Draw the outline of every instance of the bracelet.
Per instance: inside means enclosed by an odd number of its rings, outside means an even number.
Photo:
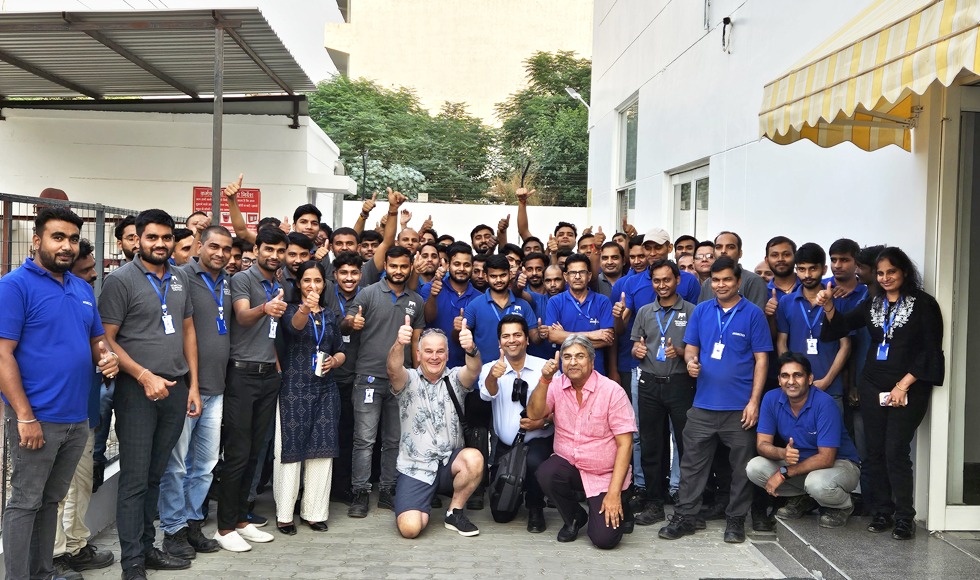
[[[387,216],[397,216],[398,214],[397,210],[396,212],[392,213],[393,212],[388,212]]]
[[[903,387],[899,384],[901,383],[896,383],[896,388],[903,391],[904,392],[908,392],[909,390],[909,388],[901,388]]]
[[[109,353],[115,360],[118,366],[119,362],[119,358],[117,354],[111,351]]]
[[[145,369],[144,367],[144,369],[137,378],[137,383],[142,385],[142,383],[140,383],[140,380],[144,374],[148,372],[148,369]]]
[[[25,421],[23,420],[17,419],[18,424],[24,424],[37,423],[38,421],[35,417],[34,419]]]
[[[365,220],[368,219],[369,216],[370,215],[364,212],[361,212],[359,215],[360,218]]]

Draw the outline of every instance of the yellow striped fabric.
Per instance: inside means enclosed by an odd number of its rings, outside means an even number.
[[[760,135],[783,145],[805,138],[823,147],[830,147],[848,140],[867,152],[894,144],[911,152],[911,132],[905,125],[894,123],[895,128],[879,126],[890,121],[865,113],[874,112],[910,119],[917,99],[936,80],[948,87],[962,70],[980,72],[978,33],[980,29],[980,0],[875,0],[858,16],[774,81],[766,85],[760,115]],[[872,121],[876,126],[861,125]]]

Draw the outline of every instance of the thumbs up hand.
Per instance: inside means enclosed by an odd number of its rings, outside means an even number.
[[[411,324],[410,316],[406,314],[404,324],[399,328],[397,336],[397,342],[402,345],[407,345],[411,343],[413,332]]]
[[[419,233],[420,235],[427,231],[432,230],[433,226],[432,216],[430,214],[427,219],[423,222],[420,228]]]
[[[767,302],[764,311],[767,316],[774,316],[777,310],[778,305],[777,290],[773,289],[771,293],[771,298]]]
[[[633,357],[638,360],[642,360],[646,357],[648,353],[648,349],[645,343],[645,338],[641,337],[640,341],[634,343],[633,350]]]
[[[497,228],[498,233],[506,232],[509,227],[510,218],[510,214],[506,214],[508,215],[504,218],[500,219],[498,223],[498,230]]]
[[[558,245],[557,240],[553,235],[549,235],[549,239],[547,243],[547,252],[552,255],[557,254],[558,250]]]
[[[98,352],[99,359],[98,366],[101,373],[108,378],[113,378],[119,373],[118,362],[115,354],[108,350],[104,341],[99,341],[98,345],[99,353]]]
[[[817,295],[816,300],[816,304],[824,308],[825,312],[831,312],[834,308],[833,295],[834,291],[832,287],[832,283],[828,281],[826,288],[821,290]]]
[[[788,465],[794,465],[798,463],[800,455],[799,450],[793,447],[793,439],[789,437],[789,441],[784,449],[785,458],[784,459]]]
[[[435,275],[431,284],[430,291],[430,296],[438,296],[443,288],[443,277],[445,273],[443,268],[441,266],[437,271]]]
[[[687,370],[689,375],[693,378],[697,378],[700,372],[701,368],[697,355],[687,363]]]
[[[666,342],[665,353],[666,358],[677,358],[677,351],[675,347],[674,347],[670,338],[668,338]]]
[[[325,244],[317,249],[311,259],[318,261],[322,261],[328,254],[330,250],[329,243],[323,243]]]
[[[243,179],[243,174],[240,175],[237,181],[230,184],[224,189],[224,195],[231,199],[235,198],[238,192],[240,191]]]
[[[352,321],[351,326],[353,330],[362,330],[365,323],[365,319],[362,312],[363,310],[362,306],[359,306],[357,312],[354,316]]]
[[[459,333],[459,343],[464,352],[472,352],[474,348],[474,344],[472,331],[467,327],[467,323],[465,317],[461,322],[461,329]]]
[[[538,326],[537,326],[539,337],[543,340],[547,341],[550,335],[550,327],[542,324],[541,318],[538,318],[537,323],[538,321]]]
[[[494,365],[491,369],[490,375],[497,379],[501,378],[507,369],[507,364],[505,354],[503,349],[501,347],[500,352],[500,358]]]
[[[548,360],[546,364],[542,368],[541,374],[544,380],[550,383],[560,366],[560,351],[556,351],[554,358]]]
[[[621,318],[625,320],[626,316],[623,315],[627,312],[625,301],[625,292],[621,293],[621,298],[619,302],[613,304],[612,310],[612,314],[614,318]]]
[[[283,290],[280,288],[276,297],[267,302],[263,306],[263,312],[271,317],[278,318],[282,316],[286,308],[286,304],[282,301],[283,295]]]
[[[311,290],[306,296],[302,304],[303,308],[308,312],[312,312],[319,304],[320,294],[314,290]]]
[[[464,309],[460,308],[459,316],[454,318],[454,330],[461,333],[462,327],[462,323],[465,319],[464,314]]]
[[[280,224],[280,228],[283,232],[287,234],[291,233],[291,229],[288,216],[285,216]]]
[[[366,215],[370,213],[376,206],[376,201],[378,193],[376,190],[372,195],[370,199],[363,201],[361,212]]]

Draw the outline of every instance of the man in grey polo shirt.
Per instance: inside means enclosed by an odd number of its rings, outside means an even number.
[[[291,301],[296,290],[295,283],[295,276],[300,265],[310,260],[315,247],[314,242],[304,235],[296,232],[288,234],[286,256],[281,268],[281,283],[284,294],[282,299],[287,303]],[[284,349],[279,354],[284,355]]]
[[[181,436],[175,446],[160,485],[159,511],[161,527],[165,533],[163,548],[168,554],[193,560],[198,552],[207,553],[219,551],[218,542],[202,535],[201,528],[204,519],[202,508],[213,479],[212,472],[218,461],[223,398],[230,345],[228,331],[232,314],[230,278],[224,269],[231,257],[232,239],[227,229],[221,226],[210,226],[202,232],[200,254],[181,268],[194,308],[193,320],[198,342],[198,351],[201,412],[200,417],[186,418]]]
[[[382,448],[380,493],[378,503],[379,508],[394,509],[394,497],[397,473],[396,468],[400,431],[398,404],[391,392],[386,367],[386,359],[407,314],[414,331],[412,343],[405,348],[405,366],[416,369],[417,365],[413,360],[419,335],[425,325],[422,299],[417,293],[407,288],[406,284],[412,265],[412,256],[406,248],[395,245],[384,254],[385,279],[364,289],[349,303],[341,331],[360,330],[361,347],[358,352],[352,398],[355,421],[352,463],[352,484],[354,497],[348,513],[349,517],[367,517],[373,449],[381,423]]]
[[[263,227],[256,234],[256,263],[249,269],[234,276],[231,281],[231,295],[234,311],[230,332],[230,356],[223,402],[222,439],[224,443],[224,461],[218,486],[218,531],[214,538],[225,549],[231,551],[247,551],[252,548],[247,542],[270,542],[274,537],[258,529],[247,520],[248,496],[260,449],[274,414],[281,381],[277,370],[275,342],[280,318],[286,307],[282,289],[276,279],[276,273],[286,256],[287,235],[277,228]]]
[[[680,272],[676,264],[667,260],[659,260],[650,265],[650,277],[656,297],[654,301],[640,308],[636,315],[631,337],[634,342],[633,357],[639,360],[638,398],[641,465],[647,485],[647,495],[636,516],[636,525],[649,525],[665,519],[664,508],[665,498],[663,482],[670,470],[665,453],[669,448],[669,433],[665,419],[673,424],[678,454],[683,452],[680,435],[686,423],[686,414],[693,404],[696,382],[687,372],[684,357],[684,334],[694,306],[677,294]]]
[[[193,323],[193,307],[185,275],[168,263],[174,248],[173,219],[164,210],[143,211],[135,220],[140,247],[138,256],[106,278],[99,300],[99,310],[111,349],[119,356],[121,372],[117,377],[114,398],[120,453],[120,469],[116,518],[124,580],[144,580],[148,569],[183,569],[191,565],[188,560],[169,555],[153,547],[156,532],[154,523],[159,494],[159,485],[172,451],[183,429],[185,416],[198,417],[202,406],[199,392],[196,330]]]

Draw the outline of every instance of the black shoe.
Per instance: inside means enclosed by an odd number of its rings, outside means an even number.
[[[649,499],[649,495],[647,489],[642,486],[636,486],[635,489],[634,496],[630,499],[629,504],[633,512],[638,514],[644,510]]]
[[[706,530],[706,521],[702,515],[698,514],[699,515],[693,516],[693,524],[695,530]]]
[[[84,580],[82,574],[71,566],[68,559],[70,557],[66,554],[53,559],[54,571],[54,578],[58,580]]]
[[[147,580],[146,571],[144,567],[140,565],[135,565],[123,570],[121,576],[122,580]]]
[[[897,540],[909,540],[914,538],[916,533],[916,525],[913,519],[909,518],[900,518],[895,521],[895,525],[892,533],[892,537]]]
[[[541,533],[547,530],[547,526],[543,511],[543,508],[528,508],[528,518],[527,531],[531,533]]]
[[[296,526],[292,523],[285,525],[279,525],[277,522],[277,528],[279,532],[285,535],[297,535],[297,530]]]
[[[580,530],[587,524],[588,518],[588,514],[585,510],[581,510],[579,515],[575,517],[571,525],[565,524],[560,530],[557,536],[557,541],[564,543],[575,541]]]
[[[756,509],[752,511],[752,530],[760,532],[772,532],[775,528],[775,518],[767,513],[767,509],[764,508],[760,509]]]
[[[686,535],[694,534],[695,530],[694,520],[694,516],[687,516],[674,512],[670,517],[667,525],[663,527],[659,530],[658,536],[663,539],[672,540],[678,539]]]
[[[714,503],[704,507],[703,507],[699,514],[702,517],[707,521],[726,519],[726,512],[727,505],[722,503]]]
[[[162,546],[163,553],[185,560],[191,560],[196,558],[196,550],[188,543],[188,528],[184,527],[173,534],[166,534]]]
[[[395,488],[381,488],[379,493],[378,506],[379,509],[385,509],[394,510],[394,504]]]
[[[328,531],[328,525],[326,521],[320,522],[307,522],[312,531],[319,532],[324,532]]]
[[[201,528],[204,521],[196,520],[188,520],[187,536],[188,542],[197,553],[214,553],[220,551],[220,546],[218,542],[212,538],[208,537],[202,533]]]
[[[798,519],[819,506],[809,495],[804,494],[798,496],[790,497],[785,505],[776,511],[776,515],[784,519]]]
[[[633,534],[634,528],[636,522],[635,518],[632,518],[628,520],[621,520],[620,525],[622,529],[624,535]]]
[[[876,513],[873,517],[872,521],[867,528],[869,532],[876,533],[882,533],[887,531],[893,527],[895,523],[891,515],[880,513]]]
[[[484,510],[484,489],[477,489],[466,501],[465,508],[469,510]]]
[[[746,539],[744,527],[745,520],[745,516],[740,516],[734,517],[730,516],[726,518],[727,519],[726,528],[724,535],[724,541],[727,543],[743,543]]]
[[[104,482],[105,463],[96,462],[93,467],[93,485],[92,492],[94,495],[103,484]]]
[[[434,494],[432,499],[430,502],[430,509],[440,509],[443,507],[443,503],[440,497],[436,494]]]
[[[342,503],[350,507],[353,499],[353,493],[349,489],[341,491],[331,491],[330,501],[335,502]]]
[[[72,569],[79,572],[89,570],[100,569],[110,566],[114,561],[114,557],[111,551],[107,550],[100,550],[95,546],[91,544],[87,544],[74,556],[64,556]]]
[[[666,520],[665,519],[664,505],[652,501],[647,503],[644,509],[635,515],[635,521],[636,525],[646,526]]]
[[[354,492],[356,493],[348,511],[348,516],[355,518],[364,518],[367,516],[369,508],[369,493],[366,489]]]
[[[468,537],[479,535],[479,530],[465,515],[462,509],[457,508],[452,511],[451,515],[445,517],[445,528],[456,531],[461,535]]]
[[[189,568],[191,563],[188,559],[180,558],[164,552],[153,547],[145,556],[145,568],[149,570],[180,570]]]

